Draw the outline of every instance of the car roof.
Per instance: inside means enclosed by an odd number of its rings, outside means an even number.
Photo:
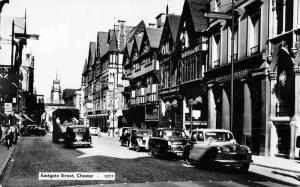
[[[88,128],[88,126],[84,125],[70,125],[67,127],[72,128]]]
[[[231,131],[224,129],[214,129],[211,128],[207,129],[195,129],[191,132],[203,131],[201,132],[230,132],[231,134]]]
[[[183,129],[177,128],[159,128],[156,130],[179,130],[183,131]]]

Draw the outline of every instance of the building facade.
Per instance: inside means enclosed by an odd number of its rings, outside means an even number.
[[[207,79],[208,103],[208,127],[213,128],[221,128],[231,130],[234,134],[238,142],[250,146],[254,154],[268,155],[268,143],[269,135],[267,125],[269,114],[269,103],[270,93],[268,71],[267,48],[269,24],[268,15],[270,1],[256,1],[236,1],[234,5],[233,28],[232,32],[231,20],[217,19],[210,19],[208,31],[210,35],[209,40],[209,54],[208,69],[205,75]],[[210,7],[211,11],[231,14],[231,5],[230,1],[224,1],[210,0]],[[233,122],[230,127],[230,96],[231,57],[234,62],[233,83]],[[233,39],[233,56],[231,56],[231,36]]]
[[[300,4],[299,0],[290,1],[286,0],[275,0],[268,3],[269,12],[268,16],[270,26],[269,30],[268,51],[268,59],[270,64],[269,69],[269,77],[270,85],[267,92],[270,96],[269,106],[270,106],[269,116],[267,126],[269,134],[268,144],[270,145],[269,150],[269,156],[282,156],[292,158],[299,158],[300,156],[299,148],[296,148],[296,137],[300,135],[300,102],[299,97],[300,93],[299,82],[300,73],[299,64],[300,60],[299,41],[299,28],[300,24],[299,20],[300,16]]]

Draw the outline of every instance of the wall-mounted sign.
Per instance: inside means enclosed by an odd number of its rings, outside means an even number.
[[[8,115],[12,114],[12,103],[4,103],[4,112],[7,116]]]
[[[241,78],[249,74],[251,70],[247,69],[243,69],[245,70],[239,70],[241,71],[234,72],[234,79]],[[219,82],[222,81],[226,81],[230,80],[231,76],[232,75],[228,74],[226,75],[220,76],[215,79],[215,81]]]
[[[184,58],[197,52],[201,50],[202,50],[202,49],[201,45],[197,45],[199,46],[196,46],[193,48],[183,52],[181,55],[182,58]]]

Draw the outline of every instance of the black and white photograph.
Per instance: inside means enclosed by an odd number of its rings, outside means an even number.
[[[48,187],[73,186],[94,187],[99,186],[110,187],[269,187],[300,186],[300,0],[0,0],[0,187]]]

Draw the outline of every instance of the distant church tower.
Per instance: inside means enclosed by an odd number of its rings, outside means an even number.
[[[53,83],[51,91],[51,99],[50,103],[55,104],[62,104],[62,93],[60,84],[60,80],[58,79],[58,75],[56,72],[56,78],[57,79],[53,80]]]

